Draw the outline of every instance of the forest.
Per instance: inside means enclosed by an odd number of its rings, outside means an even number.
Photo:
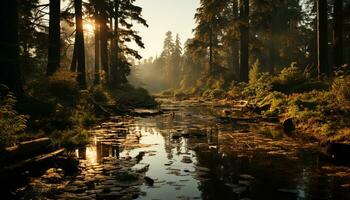
[[[152,52],[154,56],[146,58],[142,53],[150,49],[141,29],[156,34],[150,13],[157,15],[159,9],[171,9],[175,12],[188,12],[177,8],[160,8],[159,0],[148,1],[144,0],[3,0],[1,8],[0,59],[0,180],[9,184],[0,188],[3,199],[235,199],[240,200],[263,199],[350,199],[350,0],[209,0],[177,1],[178,6],[198,6],[193,12],[194,25],[191,38],[182,38],[179,28],[162,32],[160,53]],[[154,5],[154,10],[144,10],[144,4]],[[158,15],[158,20],[167,20],[168,16]],[[179,19],[177,26],[185,22]]]

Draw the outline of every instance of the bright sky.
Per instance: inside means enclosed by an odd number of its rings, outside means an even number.
[[[140,50],[141,55],[145,58],[153,56],[160,55],[162,51],[163,45],[163,41],[165,37],[165,33],[169,30],[173,32],[174,36],[178,33],[180,37],[183,44],[187,39],[192,37],[192,30],[195,26],[194,15],[196,10],[199,6],[199,0],[137,0],[135,3],[143,8],[143,16],[147,21],[149,28],[138,28],[145,44],[147,49]]]

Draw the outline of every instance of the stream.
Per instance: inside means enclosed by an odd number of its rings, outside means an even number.
[[[39,177],[31,178],[27,185],[17,190],[18,196],[24,199],[36,197],[38,199],[148,199],[211,199],[218,200],[235,199],[247,200],[251,199],[306,200],[319,200],[328,199],[345,200],[350,199],[350,170],[349,166],[336,165],[320,153],[316,143],[302,141],[285,135],[278,125],[267,123],[230,122],[221,121],[217,116],[225,108],[215,107],[195,102],[175,102],[163,99],[161,107],[165,110],[164,114],[151,117],[113,117],[91,130],[93,134],[93,143],[85,148],[77,149],[74,153],[80,160],[78,175],[66,176],[60,168],[51,168]]]

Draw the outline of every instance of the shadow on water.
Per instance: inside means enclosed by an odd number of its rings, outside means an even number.
[[[94,142],[90,146],[76,150],[75,154],[80,160],[80,171],[77,175],[70,177],[61,176],[58,185],[49,186],[62,188],[52,193],[41,193],[45,196],[59,199],[80,197],[103,199],[116,199],[120,198],[129,199],[226,199],[298,199],[302,200],[315,199],[335,199],[343,200],[350,199],[350,168],[346,166],[337,166],[330,163],[318,153],[317,145],[311,143],[298,141],[285,135],[276,127],[269,125],[242,123],[222,123],[215,117],[217,112],[221,112],[220,108],[203,107],[192,104],[186,104],[178,105],[169,103],[161,105],[168,111],[163,115],[152,117],[129,119],[112,119],[93,130],[94,136]],[[35,188],[47,187],[47,184],[39,185],[46,182],[41,178],[32,180],[30,184]],[[127,182],[120,179],[122,172],[128,177]]]

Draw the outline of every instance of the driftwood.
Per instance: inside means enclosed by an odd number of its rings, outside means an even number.
[[[0,157],[0,162],[4,163],[5,162],[9,163],[13,162],[40,154],[48,152],[50,150],[51,140],[48,138],[41,138],[39,139],[23,142],[15,146],[7,148],[1,152]]]

